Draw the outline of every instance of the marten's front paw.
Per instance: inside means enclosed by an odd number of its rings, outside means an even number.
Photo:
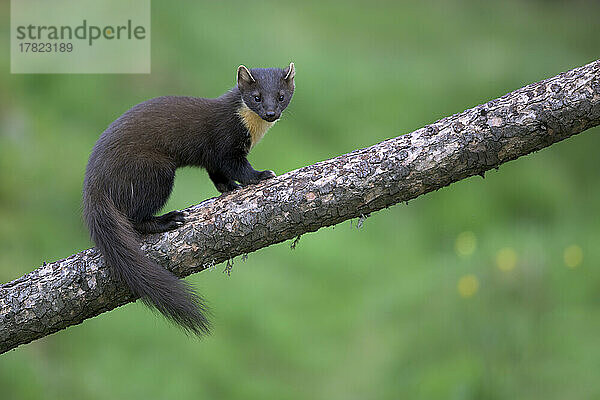
[[[260,174],[259,180],[264,180],[276,177],[276,175],[273,171],[269,170],[264,170],[266,171],[262,171]]]
[[[252,178],[246,181],[242,182],[242,185],[245,186],[253,184],[256,184],[264,180],[266,180],[275,177],[276,175],[273,171],[269,170],[264,170],[266,171],[256,171],[256,172]]]
[[[221,193],[226,193],[237,189],[241,187],[242,186],[233,181],[229,181],[231,182],[223,183],[216,183],[215,186],[217,190]]]

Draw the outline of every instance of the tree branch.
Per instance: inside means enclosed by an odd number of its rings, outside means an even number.
[[[390,139],[376,145],[308,166],[244,189],[205,201],[189,209],[189,220],[180,230],[146,237],[142,245],[148,255],[181,277],[200,271],[210,266],[285,240],[379,210],[402,201],[406,201],[473,175],[483,175],[485,171],[545,147],[600,124],[600,60],[549,79],[529,85],[485,104],[443,119],[409,134]],[[127,288],[112,278],[99,253],[92,248],[62,260],[46,264],[20,278],[0,286],[0,353],[4,352],[135,300]]]

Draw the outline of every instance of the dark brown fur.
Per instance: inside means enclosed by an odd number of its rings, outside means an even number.
[[[254,69],[250,71],[241,65],[238,71],[238,85],[220,97],[213,99],[169,96],[155,98],[139,104],[127,111],[107,128],[96,143],[89,160],[85,176],[83,196],[84,216],[93,240],[117,276],[127,284],[134,294],[188,331],[200,335],[208,332],[209,328],[202,299],[185,283],[144,255],[140,249],[138,234],[165,232],[183,225],[185,215],[177,210],[161,216],[154,216],[166,203],[171,193],[176,169],[185,166],[196,166],[205,168],[219,192],[225,192],[275,176],[272,171],[255,171],[246,159],[253,142],[248,127],[240,110],[248,108],[266,121],[274,122],[288,105],[294,90],[294,67],[291,63],[287,69]]]

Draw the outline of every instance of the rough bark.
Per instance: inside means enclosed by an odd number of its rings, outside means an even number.
[[[189,221],[180,230],[146,237],[142,245],[148,255],[181,277],[200,271],[208,267],[261,248],[405,201],[473,175],[482,175],[485,171],[600,124],[600,60],[543,81],[529,85],[487,103],[441,120],[408,134],[328,160],[290,172],[265,182],[205,201],[189,209]],[[127,288],[112,278],[97,250],[89,249],[65,259],[44,265],[22,277],[0,286],[0,353],[83,321],[99,314],[135,300]]]

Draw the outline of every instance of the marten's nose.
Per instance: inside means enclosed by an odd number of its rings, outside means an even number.
[[[271,118],[275,117],[276,113],[273,111],[267,111],[266,113],[266,117]]]

